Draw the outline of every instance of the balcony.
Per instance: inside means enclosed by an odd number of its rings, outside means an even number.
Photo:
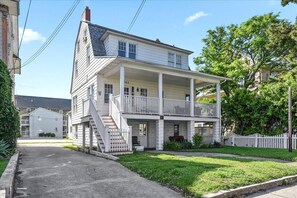
[[[124,113],[132,114],[159,115],[159,98],[155,97],[131,96],[124,95],[124,104],[123,109]],[[163,115],[172,116],[191,116],[191,101],[181,100],[169,99],[163,98]],[[205,117],[210,118],[217,117],[216,112],[216,104],[201,103],[195,102],[194,107],[194,117]],[[120,109],[120,97],[116,95],[113,99],[117,107]]]

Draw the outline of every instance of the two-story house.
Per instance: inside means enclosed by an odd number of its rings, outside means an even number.
[[[74,143],[85,147],[88,143],[91,149],[96,142],[99,151],[112,153],[132,151],[132,144],[137,144],[147,148],[154,148],[162,151],[164,141],[168,141],[170,137],[182,136],[190,142],[195,132],[195,122],[202,122],[213,123],[214,128],[213,141],[221,142],[220,125],[221,110],[220,99],[220,94],[217,93],[216,104],[197,103],[195,99],[195,89],[215,83],[218,93],[220,93],[220,84],[225,78],[208,74],[191,71],[188,64],[188,56],[193,52],[163,43],[158,40],[151,40],[90,23],[90,11],[87,6],[82,16],[75,45],[71,88],[72,104],[72,130],[75,136]]]
[[[19,49],[19,41],[18,26],[19,4],[19,0],[1,0],[0,3],[0,58],[7,66],[13,81],[12,94],[13,92],[12,100],[14,100],[14,90],[15,74],[21,74],[20,66]]]
[[[30,138],[34,138],[39,137],[39,133],[55,133],[55,136],[59,138],[66,137],[68,134],[68,117],[67,113],[71,110],[71,100],[67,99],[30,96],[19,95],[15,95],[15,99],[16,107],[18,108],[20,117],[20,131],[22,137]]]

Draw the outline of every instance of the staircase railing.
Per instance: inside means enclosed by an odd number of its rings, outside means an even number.
[[[108,131],[108,127],[107,126],[106,127],[102,118],[98,112],[96,108],[95,101],[92,99],[90,99],[89,106],[90,115],[91,115],[94,121],[97,128],[97,130],[101,137],[105,147],[105,152],[109,152],[110,148],[110,139]]]
[[[109,114],[113,119],[118,128],[120,129],[121,133],[121,134],[126,142],[130,151],[132,151],[132,127],[128,126],[127,122],[126,121],[121,114],[120,110],[119,109],[114,100],[118,99],[118,97],[113,97],[111,93],[109,96]]]

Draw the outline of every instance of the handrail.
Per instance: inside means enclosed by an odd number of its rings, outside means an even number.
[[[89,106],[90,113],[97,127],[99,133],[102,138],[102,140],[105,146],[105,149],[109,150],[109,148],[107,144],[108,140],[107,139],[108,135],[107,133],[108,129],[99,113],[97,111],[94,100],[92,99],[90,99]]]

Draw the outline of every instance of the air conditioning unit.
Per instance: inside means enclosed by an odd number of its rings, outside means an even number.
[[[87,36],[84,36],[83,38],[83,42],[85,42],[86,44],[87,40]]]

